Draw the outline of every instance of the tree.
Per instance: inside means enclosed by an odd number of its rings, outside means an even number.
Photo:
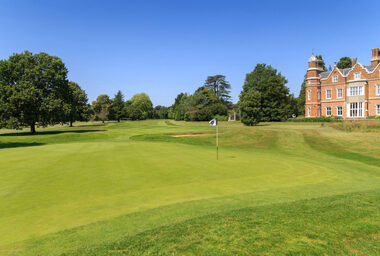
[[[306,94],[306,74],[303,81],[303,84],[302,82],[301,87],[299,95],[297,99],[298,114],[300,115],[304,115],[305,113],[305,100]]]
[[[289,103],[289,89],[285,85],[287,82],[286,78],[281,75],[281,73],[277,73],[277,70],[265,64],[257,64],[255,68],[251,73],[247,74],[243,88],[244,93],[251,89],[260,92],[260,96],[261,104],[260,104],[262,115],[262,121],[279,121],[284,120],[291,116],[288,105]]]
[[[327,71],[325,64],[323,60],[323,59],[322,55],[316,55],[316,58],[323,61],[322,64],[323,71]]]
[[[242,122],[246,125],[251,126],[255,125],[259,123],[262,117],[261,104],[261,93],[257,90],[252,89],[248,89],[242,91],[239,97],[239,107],[241,115],[241,122]]]
[[[152,117],[153,111],[153,105],[148,95],[144,93],[140,93],[133,96],[129,101],[129,103],[127,109],[128,117],[133,120],[144,120]]]
[[[108,95],[104,94],[102,94],[97,97],[96,101],[93,101],[92,104],[92,108],[95,115],[97,119],[101,120],[104,123],[108,118],[112,102]]]
[[[77,83],[69,81],[68,86],[69,84],[70,93],[70,97],[69,101],[71,106],[70,111],[69,117],[70,127],[72,127],[73,122],[78,121],[87,121],[89,117],[89,111],[88,100],[86,92],[80,88],[80,87]]]
[[[124,96],[120,90],[116,93],[116,94],[112,102],[112,107],[111,105],[112,113],[112,117],[119,122],[124,116],[124,111],[123,111],[125,104],[124,100]]]
[[[337,64],[337,67],[340,69],[351,68],[352,66],[352,62],[351,58],[347,57],[342,57]]]
[[[13,129],[19,129],[26,126],[30,126],[30,132],[35,133],[36,124],[43,126],[64,121],[70,113],[69,88],[67,77],[68,70],[60,58],[44,53],[33,54],[28,51],[10,56],[8,60],[0,60],[0,128],[5,127]]]
[[[164,106],[159,105],[155,107],[153,111],[153,118],[156,119],[167,119],[168,117],[168,108]]]
[[[229,95],[230,91],[227,89],[231,89],[231,85],[225,80],[225,76],[223,75],[217,75],[213,76],[208,76],[205,82],[204,87],[205,87],[213,91],[219,100],[226,102],[230,100],[231,96]]]

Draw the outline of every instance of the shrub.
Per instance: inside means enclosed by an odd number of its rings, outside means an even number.
[[[228,121],[228,116],[222,115],[216,115],[213,117],[219,121]]]
[[[333,117],[314,117],[312,118],[296,118],[286,120],[289,122],[340,122],[344,119],[341,119]]]

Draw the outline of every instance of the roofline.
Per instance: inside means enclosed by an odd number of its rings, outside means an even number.
[[[348,72],[346,76],[342,74],[342,73],[339,68],[338,69],[335,65],[334,69],[330,71],[330,74],[325,78],[321,78],[321,80],[326,80],[331,76],[332,72],[335,68],[339,71],[338,72],[343,76],[341,77],[347,77],[352,71],[356,65],[360,65],[362,69],[364,69],[367,73],[368,74],[374,73],[376,69],[380,66],[380,63],[377,63],[379,64],[375,66],[377,67],[374,67],[373,71],[369,71],[366,67],[361,64],[362,63],[357,62],[354,66],[352,66],[351,70]]]

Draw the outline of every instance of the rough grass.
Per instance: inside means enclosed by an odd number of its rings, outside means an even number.
[[[375,255],[378,250],[380,169],[379,162],[380,139],[375,132],[347,132],[311,123],[274,123],[253,127],[245,127],[238,123],[220,122],[220,159],[216,161],[214,135],[175,138],[166,135],[186,133],[208,133],[216,131],[206,123],[176,122],[169,119],[135,122],[78,124],[74,127],[51,127],[38,130],[38,134],[32,136],[24,132],[0,131],[0,255],[235,255],[321,255]]]
[[[338,123],[334,123],[333,122],[332,127],[339,130],[351,132],[352,131],[374,132],[380,132],[380,120],[345,120],[345,121]]]

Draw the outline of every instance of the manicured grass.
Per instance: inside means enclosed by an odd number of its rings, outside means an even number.
[[[220,159],[216,160],[214,135],[173,138],[166,134],[207,133],[216,131],[206,123],[177,122],[170,120],[150,120],[141,122],[101,123],[82,124],[72,128],[60,126],[38,130],[38,135],[3,130],[0,137],[0,255],[170,255],[174,254],[241,255],[276,255],[286,252],[290,254],[354,254],[376,255],[379,234],[380,146],[380,134],[376,131],[346,132],[316,123],[274,123],[253,127],[245,127],[238,123],[220,122]]]

